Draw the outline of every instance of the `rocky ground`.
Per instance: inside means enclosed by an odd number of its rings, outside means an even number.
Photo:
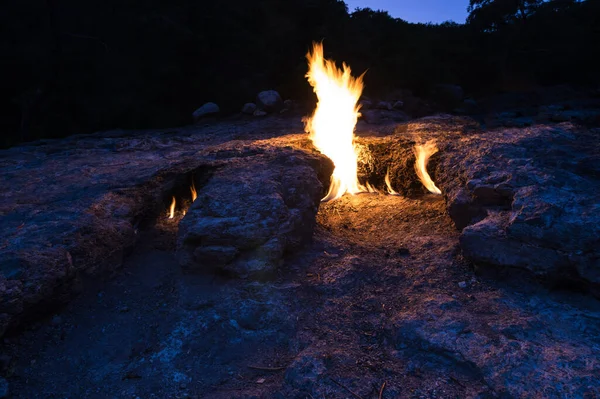
[[[5,330],[0,356],[1,387],[17,398],[194,397],[227,398],[425,398],[486,397],[600,398],[600,303],[585,291],[596,283],[598,186],[598,130],[568,124],[484,131],[469,118],[435,117],[399,125],[359,126],[359,143],[364,150],[360,174],[382,190],[384,174],[390,169],[392,184],[402,195],[362,194],[319,205],[318,195],[306,186],[324,188],[331,165],[309,147],[298,119],[266,119],[156,132],[113,132],[5,150],[0,164],[5,188],[0,204],[2,222],[0,312]],[[432,158],[430,171],[445,195],[427,194],[412,173],[411,149],[415,142],[436,138],[441,152]],[[541,271],[531,260],[539,252],[556,261]],[[173,220],[165,215],[172,196],[179,200]],[[199,199],[190,208],[189,185],[195,181]],[[546,282],[558,278],[573,282],[568,286]],[[315,234],[307,241],[304,221]],[[270,209],[263,215],[253,215],[262,208]]]

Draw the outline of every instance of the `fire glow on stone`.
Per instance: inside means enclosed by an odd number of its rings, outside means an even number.
[[[358,151],[354,143],[354,131],[360,112],[357,104],[363,89],[362,75],[356,78],[351,75],[350,67],[343,63],[341,70],[336,67],[335,62],[324,58],[322,43],[314,43],[312,51],[307,54],[309,70],[306,76],[318,98],[318,103],[313,115],[305,120],[305,129],[316,148],[332,160],[335,166],[331,180],[331,184],[328,193],[321,201],[329,201],[339,198],[346,193],[354,194],[368,190],[358,182],[357,171]]]

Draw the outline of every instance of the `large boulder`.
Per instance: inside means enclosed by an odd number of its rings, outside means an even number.
[[[279,112],[283,107],[283,101],[280,95],[277,91],[273,90],[261,91],[257,96],[257,103],[259,108],[265,111],[270,112]]]
[[[214,103],[210,102],[206,103],[199,108],[195,111],[193,113],[193,119],[195,123],[203,117],[217,114],[220,110],[218,105]]]
[[[263,150],[254,148],[251,153],[242,153],[219,167],[200,193],[179,226],[178,239],[178,259],[183,268],[188,271],[217,270],[239,276],[261,275],[273,271],[280,264],[284,254],[298,248],[311,238],[320,201],[323,194],[323,186],[317,176],[331,174],[332,164],[325,157],[294,150]],[[323,168],[329,170],[323,174]]]
[[[585,281],[595,285],[600,283],[600,152],[594,132],[568,124],[553,126],[537,126],[525,129],[501,129],[446,142],[443,160],[436,171],[448,202],[449,213],[458,228],[462,230],[460,241],[464,254],[481,267],[521,268],[552,280],[564,279]]]

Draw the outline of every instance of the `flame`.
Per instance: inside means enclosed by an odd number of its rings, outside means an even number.
[[[335,166],[328,194],[322,201],[327,201],[337,199],[347,192],[353,194],[365,191],[365,187],[360,184],[357,177],[357,167],[358,151],[354,144],[354,129],[360,114],[357,103],[363,89],[362,75],[357,78],[353,77],[349,66],[343,64],[342,70],[338,69],[333,61],[323,58],[323,43],[314,43],[312,52],[306,55],[310,69],[306,75],[318,98],[317,106],[312,117],[305,119],[305,129],[317,149],[332,160]]]
[[[175,197],[173,195],[172,200],[170,207],[169,219],[173,219],[174,217],[174,213],[175,209],[176,201]]]
[[[427,171],[427,165],[430,157],[438,151],[437,147],[434,140],[431,140],[421,145],[415,145],[414,152],[416,157],[415,168],[417,174],[423,185],[431,192],[435,194],[441,194],[441,191],[437,188],[435,184],[430,177]]]
[[[392,188],[390,179],[389,174],[389,169],[388,167],[385,178],[385,182],[387,189],[388,194],[392,195],[396,195],[398,196],[401,195]]]
[[[367,181],[366,184],[366,190],[370,193],[374,193],[379,194],[379,190],[378,190]]]
[[[194,202],[196,200],[197,196],[197,192],[195,188],[194,182],[193,179],[190,188],[192,198],[192,202]]]

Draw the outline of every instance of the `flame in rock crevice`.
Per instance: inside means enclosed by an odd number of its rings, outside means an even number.
[[[363,90],[362,75],[356,78],[351,75],[351,69],[344,63],[342,69],[338,69],[334,62],[323,57],[323,44],[314,43],[312,52],[307,53],[309,70],[306,76],[313,87],[318,99],[317,107],[312,117],[305,119],[305,129],[317,149],[332,160],[335,166],[328,194],[322,201],[327,201],[337,199],[347,192],[353,194],[365,191],[365,187],[360,184],[357,177],[357,166],[358,152],[354,142],[354,129],[360,114],[357,103]]]
[[[415,167],[416,172],[423,185],[432,193],[437,194],[441,194],[441,192],[432,180],[430,176],[427,171],[427,165],[430,157],[438,151],[437,147],[434,140],[430,140],[424,144],[419,145],[415,145],[413,150],[415,154],[416,158]]]
[[[192,198],[192,202],[194,202],[196,200],[197,196],[197,192],[195,188],[194,182],[193,179],[190,188]]]
[[[367,181],[366,184],[366,190],[370,193],[374,193],[378,194],[380,193],[379,190],[378,190]]]
[[[174,217],[174,213],[176,204],[176,200],[174,196],[173,195],[171,204],[170,206],[169,219],[173,219]]]
[[[388,194],[398,196],[401,195],[392,188],[390,179],[389,174],[389,169],[388,167],[385,178],[385,182],[387,189]]]

